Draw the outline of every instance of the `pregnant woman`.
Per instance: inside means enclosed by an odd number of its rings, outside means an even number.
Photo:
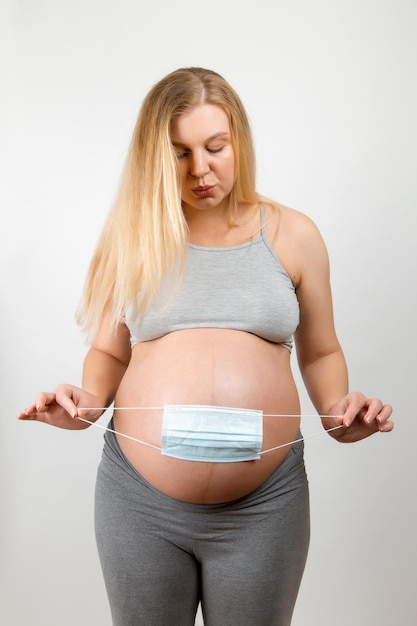
[[[316,226],[304,215],[257,194],[255,187],[255,162],[250,129],[241,100],[219,74],[196,67],[174,71],[154,86],[145,99],[136,125],[117,198],[92,259],[78,318],[92,342],[84,363],[82,388],[61,384],[53,393],[43,392],[19,417],[71,429],[87,428],[114,402],[97,479],[95,513],[97,542],[115,626],[192,626],[200,602],[206,626],[289,626],[309,548],[309,504],[300,427],[300,403],[289,362],[294,340],[305,386],[326,430],[339,441],[354,442],[375,433],[392,431],[391,406],[357,392],[349,392],[345,360],[334,329],[327,251]]]

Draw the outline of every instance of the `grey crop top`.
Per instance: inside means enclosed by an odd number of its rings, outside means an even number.
[[[175,331],[194,328],[217,328],[237,330],[252,333],[268,341],[280,344],[292,351],[292,337],[299,323],[299,306],[293,283],[266,239],[264,230],[264,210],[261,206],[261,236],[251,242],[230,247],[216,248],[205,247],[189,244],[183,282],[173,296],[163,296],[168,293],[164,286],[138,322],[132,307],[126,312],[125,321],[130,331],[132,347],[137,343],[155,339]]]

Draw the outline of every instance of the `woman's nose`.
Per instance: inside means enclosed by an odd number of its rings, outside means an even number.
[[[202,153],[193,154],[192,158],[190,171],[192,175],[196,177],[201,178],[208,174],[210,170],[210,166],[209,165],[207,156]]]

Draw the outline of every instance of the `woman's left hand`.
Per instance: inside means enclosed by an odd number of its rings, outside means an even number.
[[[390,419],[392,412],[392,407],[387,404],[383,404],[381,400],[377,398],[368,398],[359,392],[350,392],[343,400],[332,406],[328,414],[336,417],[326,417],[322,419],[324,427],[328,429],[338,426],[342,426],[341,428],[337,428],[331,432],[329,434],[339,441],[348,443],[359,441],[377,432],[390,432],[394,427],[394,423]]]

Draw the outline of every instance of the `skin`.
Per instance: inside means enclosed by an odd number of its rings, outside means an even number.
[[[228,119],[225,113],[220,107],[211,105],[205,105],[192,109],[189,113],[182,115],[173,122],[171,133],[171,138],[176,151],[182,191],[183,208],[189,227],[192,227],[193,218],[201,218],[201,212],[207,213],[204,218],[218,219],[221,223],[228,205],[228,197],[234,185],[235,177],[235,158],[232,145]],[[201,196],[199,190],[202,190],[205,195]],[[217,227],[214,236],[218,236]]]
[[[287,349],[245,332],[225,329],[191,329],[174,332],[155,340],[138,344],[131,351],[128,328],[122,323],[112,335],[109,331],[109,316],[105,311],[100,330],[85,359],[82,386],[59,385],[54,392],[38,394],[34,403],[18,415],[19,419],[37,421],[68,429],[82,429],[89,426],[76,417],[96,421],[103,412],[77,407],[103,407],[115,402],[115,407],[157,407],[166,404],[201,404],[262,409],[265,414],[300,414],[300,404],[290,367],[290,356]],[[318,413],[329,417],[322,418],[324,429],[343,427],[328,433],[339,442],[355,442],[378,432],[390,432],[394,426],[391,418],[392,408],[377,398],[370,398],[359,392],[349,392],[346,364],[334,327],[327,252],[321,236],[313,222],[303,214],[285,207],[278,213],[266,205],[266,236],[293,282],[300,305],[300,323],[295,335],[298,361],[306,388]],[[250,241],[259,231],[259,207],[255,205],[240,205],[237,226],[228,226],[226,211],[233,186],[235,161],[227,115],[220,106],[203,104],[180,116],[173,125],[171,137],[177,154],[184,212],[189,228],[189,239],[192,244],[213,247],[229,247]],[[220,502],[241,497],[261,484],[282,462],[289,450],[288,446],[262,456],[260,460],[234,463],[206,463],[183,461],[164,456],[157,450],[120,437],[120,446],[132,465],[154,486],[168,495],[189,502]],[[161,436],[161,411],[144,409],[135,411],[115,410],[115,430],[159,447]],[[263,450],[296,440],[299,425],[299,418],[264,418]]]

